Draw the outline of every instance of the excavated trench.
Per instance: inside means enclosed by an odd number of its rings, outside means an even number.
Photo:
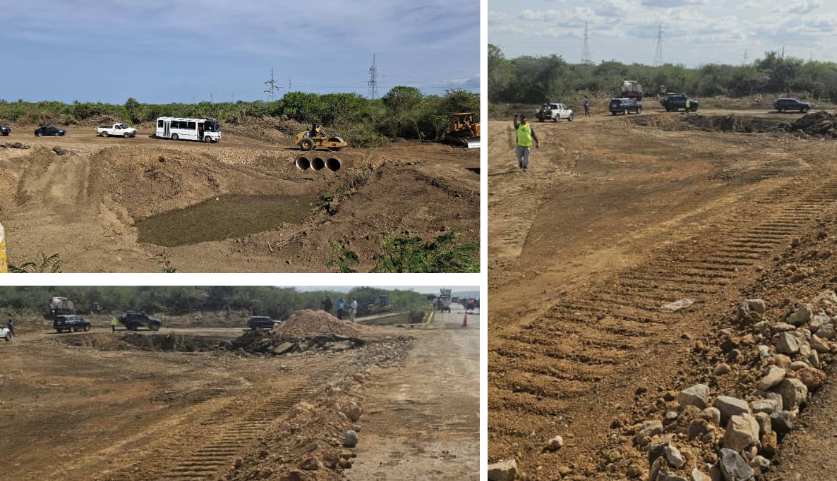
[[[138,238],[139,242],[171,247],[241,237],[278,228],[285,224],[301,224],[313,210],[316,196],[309,194],[301,195],[225,195],[213,198],[188,207],[172,210],[141,219],[136,224],[139,234]]]
[[[228,336],[218,336],[167,334],[118,333],[91,333],[61,336],[57,337],[58,341],[69,346],[91,348],[106,351],[130,351],[135,350],[155,352],[200,352],[227,351],[228,340],[232,339]]]

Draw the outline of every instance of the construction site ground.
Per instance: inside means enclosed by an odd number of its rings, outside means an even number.
[[[457,232],[461,242],[479,242],[479,152],[437,143],[397,141],[376,149],[349,148],[337,153],[322,151],[308,153],[308,157],[340,158],[344,166],[336,173],[327,169],[300,171],[293,162],[303,152],[290,147],[289,138],[276,130],[243,126],[225,132],[220,144],[153,139],[149,127],[130,139],[97,137],[93,126],[70,126],[65,137],[34,137],[30,126],[13,125],[12,136],[0,138],[0,144],[22,143],[32,148],[0,148],[0,221],[5,227],[10,264],[19,265],[58,253],[65,272],[157,272],[174,270],[192,272],[245,272],[328,271],[338,267],[325,265],[333,258],[339,258],[339,246],[358,255],[357,270],[371,270],[384,238],[391,234],[416,235],[428,240],[448,231]]]
[[[458,305],[451,314],[437,314],[433,324],[404,328],[374,326],[364,330],[371,336],[366,346],[345,351],[284,356],[250,356],[224,351],[181,352],[123,349],[126,333],[97,327],[89,332],[58,335],[44,330],[24,332],[14,343],[0,343],[0,450],[3,454],[3,479],[11,481],[58,479],[66,481],[191,480],[235,479],[232,470],[245,470],[248,479],[279,479],[277,472],[297,471],[304,480],[347,479],[400,480],[404,479],[477,480],[479,468],[479,314],[469,315],[469,328],[461,328],[464,313]],[[333,386],[342,386],[364,410],[356,425],[360,441],[354,451],[354,467],[342,471],[327,469],[296,471],[309,445],[328,444],[317,429],[294,431],[300,422],[299,412],[306,413],[308,426],[329,425],[332,414],[309,409],[322,399],[341,391]],[[140,334],[216,340],[231,339],[243,333],[241,328],[192,327]],[[295,448],[277,454],[271,439],[291,428]],[[248,470],[268,450],[292,466],[258,465],[256,478]]]
[[[779,288],[759,290],[761,279],[772,274],[787,275],[789,285],[798,280],[799,272],[777,271],[778,257],[795,248],[794,240],[822,231],[822,220],[837,209],[837,142],[782,133],[728,133],[694,128],[685,121],[687,114],[650,111],[639,115],[578,117],[574,122],[532,123],[542,146],[532,151],[528,173],[517,170],[511,118],[489,122],[489,287],[490,291],[489,368],[489,461],[516,459],[527,480],[621,479],[599,471],[607,452],[621,441],[614,434],[614,419],[636,415],[634,408],[688,382],[688,374],[712,367],[692,365],[691,350],[696,340],[708,337],[744,294],[762,293],[773,309],[795,297]],[[687,115],[777,118],[791,122],[801,116],[760,111],[704,111]],[[560,434],[567,444],[558,452],[543,450],[549,439]],[[669,312],[662,305],[684,299],[695,301],[690,308]],[[817,277],[819,289],[833,284],[833,277]]]

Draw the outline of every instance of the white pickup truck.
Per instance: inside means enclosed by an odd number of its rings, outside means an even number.
[[[536,117],[540,121],[552,120],[556,122],[562,119],[570,121],[574,120],[574,114],[573,110],[569,109],[562,103],[546,103],[536,112]]]
[[[136,133],[136,129],[128,126],[122,123],[116,123],[109,127],[107,126],[101,126],[97,127],[97,135],[99,136],[108,137],[112,136],[128,138],[135,137]]]

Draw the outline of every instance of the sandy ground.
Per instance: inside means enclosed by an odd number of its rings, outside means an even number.
[[[285,140],[226,132],[218,145],[157,140],[142,132],[134,139],[96,137],[90,127],[70,127],[65,137],[35,138],[26,126],[16,126],[12,136],[2,138],[2,143],[22,142],[32,149],[0,149],[0,219],[5,227],[10,263],[19,264],[58,253],[65,272],[156,272],[170,270],[194,272],[226,271],[241,272],[329,271],[336,268],[326,266],[338,243],[355,252],[360,259],[357,270],[371,270],[385,235],[409,233],[429,239],[447,231],[456,231],[463,241],[476,242],[479,238],[479,153],[439,144],[398,142],[376,149],[345,149],[336,156],[345,161],[341,171],[298,171],[293,162],[300,152],[289,148]],[[323,197],[334,198],[331,216],[324,208]],[[68,153],[58,156],[53,147],[65,148]]]
[[[367,416],[358,448],[358,460],[347,474],[347,479],[355,481],[422,480],[479,480],[479,361],[480,357],[479,340],[480,318],[478,314],[468,315],[468,329],[461,329],[464,313],[459,305],[450,313],[437,313],[432,328],[446,331],[446,336],[422,337],[408,356],[402,368],[383,370],[368,390]]]
[[[643,113],[650,126],[638,126],[632,118],[599,116],[568,123],[533,123],[543,145],[533,153],[528,174],[517,171],[513,155],[511,122],[490,122],[489,173],[490,328],[489,333],[489,456],[492,461],[515,457],[529,479],[556,479],[561,465],[590,480],[609,442],[610,424],[617,413],[631,411],[638,387],[652,390],[675,385],[689,361],[689,339],[699,338],[711,329],[711,323],[763,273],[773,268],[775,256],[787,250],[795,237],[812,230],[820,217],[834,209],[837,190],[834,165],[835,144],[771,134],[734,134],[675,128],[682,114]],[[661,305],[684,298],[696,301],[692,308],[678,313],[665,312]],[[545,442],[560,433],[568,443],[559,453],[543,453]]]
[[[314,402],[335,383],[348,381],[358,372],[369,370],[368,382],[361,390],[366,412],[355,464],[359,470],[377,476],[359,479],[398,479],[406,465],[415,478],[454,479],[477,479],[479,452],[479,323],[476,315],[470,329],[457,329],[459,311],[425,328],[410,329],[391,327],[368,328],[384,340],[350,351],[274,357],[240,356],[227,352],[158,352],[122,349],[115,344],[123,336],[98,327],[89,333],[57,334],[41,331],[21,334],[15,343],[0,345],[0,392],[0,450],[4,458],[3,480],[18,481],[51,478],[66,480],[214,479],[232,468],[235,462],[261,450],[263,435],[282,429],[288,414],[307,402]],[[406,335],[416,338],[403,362],[378,365],[377,351],[389,337]],[[165,329],[159,333],[222,341],[242,334],[240,328],[202,327]],[[405,423],[392,426],[393,409]],[[378,465],[382,456],[387,457],[389,465]],[[371,448],[380,444],[392,451]],[[354,477],[352,469],[341,473]],[[303,432],[299,443],[307,444]]]

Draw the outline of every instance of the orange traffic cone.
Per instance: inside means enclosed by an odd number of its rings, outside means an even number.
[[[466,310],[465,312],[462,325],[463,328],[467,328],[468,317],[468,313]]]

